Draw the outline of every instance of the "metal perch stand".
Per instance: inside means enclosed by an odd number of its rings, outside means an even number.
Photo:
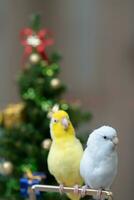
[[[30,200],[36,200],[36,196],[35,192],[37,191],[46,192],[59,192],[59,186],[43,185],[34,185],[30,188],[29,192]],[[108,199],[109,200],[113,200],[113,196],[112,192],[108,191],[102,191],[102,196]],[[97,195],[98,190],[90,189],[86,189],[86,195]],[[74,188],[72,187],[64,187],[64,192],[67,193],[72,193],[74,192]],[[82,188],[79,188],[78,191],[80,194],[82,190]]]

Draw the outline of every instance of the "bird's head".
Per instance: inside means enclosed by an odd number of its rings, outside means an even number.
[[[96,145],[99,148],[104,147],[102,148],[111,149],[115,149],[116,145],[117,146],[119,139],[118,141],[117,133],[115,129],[109,126],[103,126],[95,130],[90,134],[87,144],[87,146],[91,144],[91,143]]]
[[[72,125],[68,115],[65,111],[61,110],[57,110],[59,111],[53,113],[51,117],[50,127],[51,133],[51,135],[52,139],[65,138],[70,136],[74,136],[75,133]]]

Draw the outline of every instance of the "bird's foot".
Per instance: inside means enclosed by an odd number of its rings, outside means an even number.
[[[86,194],[86,191],[88,188],[87,184],[86,186],[85,184],[84,186],[82,186],[81,195],[82,199]]]
[[[61,184],[59,186],[59,191],[61,195],[63,194],[64,190],[64,186],[65,185]]]
[[[74,194],[78,195],[79,191],[79,185],[75,185],[74,188]]]
[[[99,189],[97,192],[97,200],[103,200],[103,196],[102,193],[103,189]]]

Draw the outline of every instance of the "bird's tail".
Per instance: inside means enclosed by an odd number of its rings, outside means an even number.
[[[72,200],[79,200],[80,199],[80,195],[79,194],[67,193],[67,196]]]

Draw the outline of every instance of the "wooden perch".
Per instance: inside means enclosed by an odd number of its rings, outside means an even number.
[[[36,200],[36,196],[35,192],[37,191],[46,192],[59,192],[59,186],[45,185],[33,185],[29,190],[30,200]],[[113,198],[113,196],[112,192],[108,191],[102,191],[102,196],[108,199],[108,200],[112,200]],[[90,189],[86,189],[86,195],[92,195],[90,196],[97,195],[98,190]],[[64,192],[67,193],[72,193],[74,192],[74,188],[72,187],[64,187]],[[80,194],[82,190],[82,189],[83,188],[79,188],[78,190]]]

